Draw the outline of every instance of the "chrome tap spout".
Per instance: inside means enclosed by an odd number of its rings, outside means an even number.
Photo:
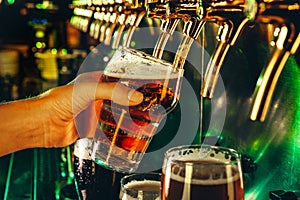
[[[206,70],[205,75],[204,81],[201,90],[201,96],[209,98],[213,98],[214,93],[217,82],[219,77],[219,73],[222,66],[229,50],[231,46],[235,45],[236,42],[238,38],[245,26],[248,22],[248,19],[241,17],[239,21],[234,21],[230,20],[222,22],[222,24],[219,29],[219,31],[218,42],[215,50],[209,62]]]
[[[173,19],[168,19],[164,20],[163,18],[161,25],[161,33],[154,48],[153,53],[152,55],[157,58],[162,58],[165,46],[170,37],[174,32],[180,20],[175,18]]]
[[[267,114],[271,104],[273,95],[279,78],[284,67],[290,55],[295,54],[299,47],[300,41],[300,30],[299,26],[300,6],[300,2],[296,0],[294,1],[282,1],[275,0],[271,1],[257,1],[257,14],[254,20],[264,23],[274,23],[278,25],[277,32],[277,38],[275,44],[275,48],[271,57],[261,75],[257,84],[257,87],[255,91],[252,109],[250,115],[250,120],[258,120],[262,122],[265,120]]]
[[[104,19],[102,20],[104,20],[100,29],[100,33],[99,40],[100,42],[104,42],[106,34],[106,32],[110,24],[110,21],[111,13],[108,11],[107,10],[104,16]]]
[[[124,37],[123,46],[126,47],[130,47],[130,43],[133,36],[134,32],[140,23],[143,17],[145,16],[146,12],[145,10],[141,10],[139,11],[133,12],[128,19],[128,23],[129,27]]]
[[[109,21],[109,25],[105,33],[105,37],[104,42],[105,45],[110,46],[111,41],[113,34],[115,30],[116,24],[117,26],[118,18],[120,17],[120,13],[115,12],[111,14]]]
[[[161,20],[161,28],[160,26],[161,33],[154,48],[153,53],[152,55],[157,58],[162,58],[165,46],[170,37],[174,32],[180,20],[179,18],[168,18],[167,15],[167,1],[154,1],[152,2],[148,2],[147,7],[147,16],[153,18],[157,18]]]
[[[184,67],[185,61],[186,59],[191,46],[195,39],[197,39],[205,23],[205,21],[198,20],[198,19],[193,18],[186,22],[183,30],[184,36],[178,48],[173,62],[173,66],[176,68],[181,69]]]
[[[215,22],[220,25],[218,39],[218,43],[214,52],[209,62],[206,70],[203,84],[201,90],[201,96],[209,98],[213,98],[215,88],[219,77],[219,73],[224,61],[231,46],[235,45],[235,44],[243,30],[249,21],[244,12],[245,6],[245,0],[238,0],[236,1],[211,1],[204,5],[205,9],[204,8],[205,13],[201,20],[203,20]]]
[[[119,16],[118,21],[119,26],[114,33],[113,37],[112,46],[113,49],[117,49],[119,46],[123,32],[124,32],[126,25],[127,22],[130,15],[128,14],[123,13]]]

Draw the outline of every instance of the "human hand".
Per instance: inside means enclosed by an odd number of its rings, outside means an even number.
[[[81,74],[73,81],[70,84],[52,89],[38,96],[38,99],[43,102],[41,111],[42,113],[42,119],[44,119],[44,147],[63,147],[72,144],[79,137],[92,137],[98,123],[98,117],[99,111],[97,110],[102,102],[103,99],[109,99],[119,104],[126,105],[137,105],[143,100],[143,96],[141,93],[117,83],[103,83],[99,82],[101,78],[102,72],[90,72],[92,73]]]

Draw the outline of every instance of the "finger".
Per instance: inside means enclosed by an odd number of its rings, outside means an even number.
[[[109,99],[116,103],[123,105],[130,106],[136,105],[141,103],[143,100],[143,94],[135,90],[125,86],[123,84],[117,83],[99,83],[96,92],[96,98],[101,99]]]

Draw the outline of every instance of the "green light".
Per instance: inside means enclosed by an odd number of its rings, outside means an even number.
[[[130,45],[131,47],[135,47],[136,46],[136,42],[135,41],[131,41]]]
[[[258,150],[260,145],[260,139],[259,141],[258,139],[254,141],[252,145],[252,148],[250,149]]]
[[[147,19],[149,26],[152,26],[153,24],[153,19],[151,18],[147,18]]]
[[[258,87],[261,85],[263,78],[262,74],[258,79],[256,85]]]
[[[66,177],[66,173],[63,171],[62,173],[61,171],[61,176],[64,177]]]
[[[53,48],[51,50],[52,55],[53,54],[57,54],[57,49]]]
[[[69,175],[69,177],[73,179],[75,177],[74,172],[70,172]]]
[[[42,48],[43,44],[40,42],[36,42],[36,47],[38,48]]]
[[[39,9],[43,9],[44,8],[43,4],[36,4],[36,8]]]
[[[67,50],[68,49],[62,49],[61,52],[64,56],[65,55],[68,53]]]
[[[7,0],[7,2],[9,5],[13,5],[15,2],[15,0]]]

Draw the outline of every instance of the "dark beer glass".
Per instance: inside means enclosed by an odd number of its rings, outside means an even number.
[[[244,200],[244,190],[241,167],[239,154],[235,150],[223,147],[204,145],[189,145],[187,146],[183,146],[175,147],[167,151],[165,155],[162,171],[162,200],[209,200]]]
[[[100,134],[96,134],[94,141],[91,157],[98,164],[104,167],[112,169],[121,172],[130,173],[136,170],[147,148],[161,121],[165,115],[173,109],[178,101],[180,88],[183,75],[183,70],[174,68],[171,64],[158,59],[154,58],[149,55],[132,49],[122,48],[117,50],[106,67],[102,78],[102,82],[118,82],[143,93],[144,97],[143,102],[135,106],[124,106],[116,104],[113,100],[104,100],[101,106],[99,117],[99,125],[101,130]]]

